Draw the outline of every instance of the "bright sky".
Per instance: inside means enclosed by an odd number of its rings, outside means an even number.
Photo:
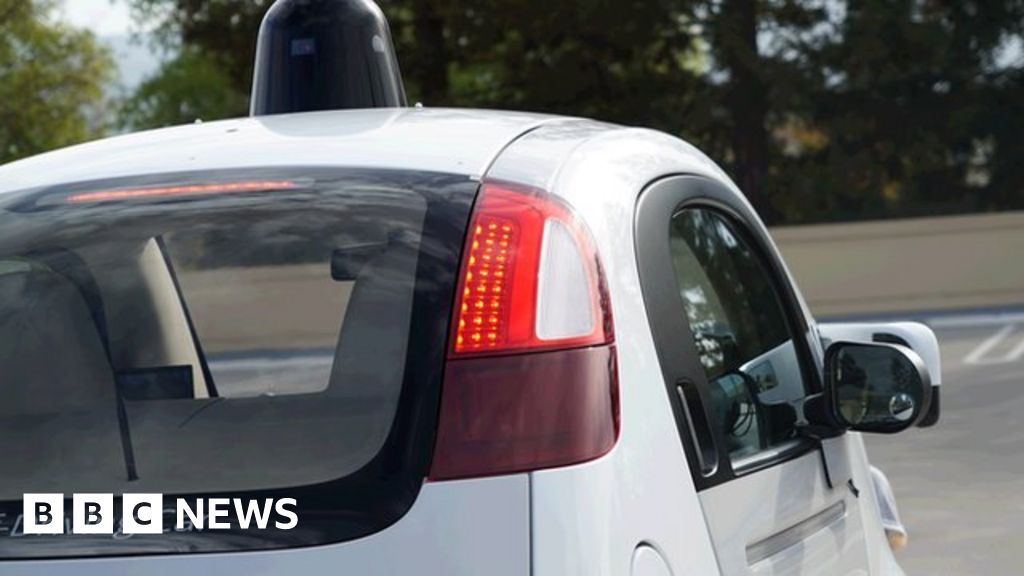
[[[60,12],[63,19],[73,25],[90,29],[113,51],[119,71],[119,83],[112,89],[129,91],[157,70],[162,57],[154,51],[153,46],[142,38],[137,41],[132,41],[132,34],[139,31],[132,22],[126,0],[62,0]]]
[[[63,14],[68,21],[75,25],[91,29],[99,36],[120,36],[129,34],[131,30],[131,21],[128,8],[124,0],[64,0]]]

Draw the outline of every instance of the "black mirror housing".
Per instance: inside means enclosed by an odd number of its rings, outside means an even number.
[[[932,384],[926,365],[919,355],[909,348],[901,345],[884,343],[835,342],[827,350],[825,356],[825,389],[821,397],[807,406],[809,421],[841,429],[878,433],[897,433],[914,425],[923,419],[931,402]]]

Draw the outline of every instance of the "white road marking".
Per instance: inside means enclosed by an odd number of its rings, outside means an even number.
[[[1013,333],[1016,328],[1016,324],[1006,324],[994,334],[982,342],[963,358],[963,364],[974,365],[985,365],[1000,364],[1010,362],[1016,359],[1015,354],[1024,354],[1024,341],[1015,348],[1007,355],[997,359],[985,358],[985,356],[997,347],[1008,336]]]
[[[1008,362],[1018,361],[1024,354],[1024,339],[1018,345],[1009,352],[1005,357]]]

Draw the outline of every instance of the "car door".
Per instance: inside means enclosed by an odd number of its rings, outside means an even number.
[[[666,386],[723,575],[867,574],[868,557],[845,436],[824,440],[809,437],[803,430],[802,402],[821,388],[820,350],[815,350],[813,332],[771,241],[748,205],[724,185],[702,177],[678,176],[652,183],[640,198],[636,224],[638,254],[643,290]]]

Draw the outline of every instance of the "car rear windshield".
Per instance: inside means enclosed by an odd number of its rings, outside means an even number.
[[[159,175],[0,195],[0,502],[0,557],[47,557],[229,550],[318,544],[360,537],[388,526],[410,508],[429,462],[455,273],[476,184],[463,177],[441,174],[296,168]],[[63,493],[70,527],[73,493],[113,493],[119,507],[123,493],[163,493],[166,512],[164,534],[26,536],[21,501],[26,493]],[[175,497],[194,499],[215,496],[246,499],[295,498],[298,526],[292,530],[258,529],[201,530],[175,528]]]

